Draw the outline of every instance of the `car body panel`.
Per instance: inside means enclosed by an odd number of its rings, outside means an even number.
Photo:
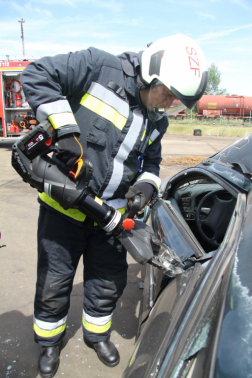
[[[231,165],[235,163],[235,164],[240,165],[246,168],[248,172],[252,173],[252,163],[251,159],[252,143],[252,133],[250,133],[242,138],[234,142],[234,143],[223,149],[212,157],[215,161],[218,161],[226,164],[230,164]]]
[[[252,158],[252,133],[196,167],[186,169],[171,177],[162,188],[161,195],[152,206],[148,223],[153,229],[156,237],[173,250],[182,261],[185,267],[183,273],[172,278],[165,276],[161,270],[150,265],[146,266],[144,287],[140,310],[138,331],[135,350],[123,374],[123,378],[190,378],[194,377],[201,378],[209,377],[228,378],[252,377],[252,329],[251,325],[252,301],[252,259],[251,255],[252,235],[251,229],[252,219]],[[207,193],[216,193],[220,189],[231,197],[235,206],[228,215],[228,222],[222,217],[225,211],[218,216],[220,220],[227,224],[223,239],[217,249],[203,243],[195,229],[196,221],[194,215],[198,206],[203,203]],[[197,209],[197,217],[207,217],[212,210],[210,204],[205,204],[210,208]],[[250,154],[250,158],[244,157],[243,153]],[[239,159],[236,165],[235,158]]]
[[[246,213],[237,251],[226,298],[225,307],[217,354],[217,358],[215,370],[215,376],[232,378],[247,377],[252,377],[252,297],[252,261],[251,257],[252,247],[252,234],[251,230],[252,220],[252,193],[251,190],[248,196]]]
[[[200,264],[196,264],[195,266],[187,270],[181,275],[176,277],[167,288],[168,292],[162,292],[156,302],[155,306],[149,316],[148,321],[136,345],[133,355],[125,372],[124,377],[134,378],[151,376],[156,373],[160,366],[160,355],[163,355],[163,346],[166,350],[165,340],[166,341],[165,335],[168,329],[170,329],[172,321],[174,322],[175,314],[179,317],[183,308],[183,304],[190,296],[195,285],[203,271]],[[167,303],[167,293],[169,296],[169,300]]]
[[[236,207],[227,232],[225,239],[206,268],[194,292],[192,301],[189,305],[180,328],[176,330],[176,336],[165,357],[159,372],[158,377],[183,377],[187,362],[200,350],[205,348],[210,350],[219,336],[219,330],[218,323],[221,322],[223,305],[226,294],[235,255],[239,240],[239,236],[245,211],[246,199],[245,195],[239,194]],[[214,365],[211,361],[215,354],[207,352],[203,361],[205,368],[202,376],[211,376],[211,371]]]
[[[161,293],[149,315],[138,340],[132,357],[124,373],[123,378],[172,377],[180,377],[181,369],[185,369],[184,360],[187,360],[206,345],[206,340],[211,327],[211,322],[217,322],[212,312],[208,311],[211,306],[215,309],[218,303],[217,299],[224,296],[226,292],[233,261],[239,238],[239,233],[245,209],[246,196],[239,193],[239,199],[225,240],[204,271],[201,264],[197,263],[181,275],[174,278]],[[225,284],[221,288],[223,274],[227,275]]]
[[[250,188],[252,184],[252,183],[251,179],[250,179],[240,172],[236,171],[229,167],[228,166],[217,163],[213,160],[212,159],[208,159],[198,167],[203,167],[203,165],[205,169],[208,164],[207,169],[213,173],[223,178],[227,181],[230,182],[241,190],[245,192],[247,192]]]
[[[252,161],[251,157],[252,145],[252,134],[249,134],[240,139],[222,150],[205,161],[198,167],[204,167],[210,171],[218,175],[234,185],[238,187],[243,191],[248,192],[252,185]]]

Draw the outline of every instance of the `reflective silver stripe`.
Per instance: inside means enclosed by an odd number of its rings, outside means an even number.
[[[46,182],[44,184],[44,191],[50,198],[51,196],[51,184],[50,184]]]
[[[93,317],[89,315],[83,310],[83,316],[85,320],[89,323],[100,326],[105,325],[111,320],[113,313],[109,315],[101,317]]]
[[[41,105],[37,108],[36,115],[37,120],[40,122],[47,119],[49,115],[66,112],[71,112],[72,114],[72,110],[67,100],[59,100],[50,103],[46,103]]]
[[[135,184],[135,186],[137,182],[141,181],[152,182],[159,190],[161,183],[161,179],[157,176],[153,174],[148,172],[145,172],[139,176]]]
[[[114,209],[118,209],[125,208],[127,204],[127,199],[113,199],[111,200],[103,200],[107,205],[113,207]]]
[[[142,126],[143,118],[142,114],[140,110],[133,110],[133,120],[129,130],[114,159],[113,164],[113,172],[107,187],[103,193],[101,197],[105,199],[107,198],[111,198],[117,189],[121,182],[123,177],[124,167],[124,162],[128,157],[129,154],[132,150],[136,142]]]
[[[111,221],[104,227],[102,228],[107,232],[112,232],[117,225],[118,225],[121,220],[121,213],[118,211],[116,211]]]
[[[67,319],[67,316],[66,316],[62,319],[57,322],[47,322],[36,319],[33,315],[33,321],[40,329],[47,330],[52,330],[57,328],[62,325],[66,323]]]
[[[156,129],[151,133],[150,138],[150,139],[153,143],[154,141],[160,134],[160,132]]]
[[[97,83],[93,82],[87,92],[88,93],[102,101],[113,108],[126,118],[128,118],[129,114],[129,105],[124,101],[119,98],[112,92],[101,85]]]

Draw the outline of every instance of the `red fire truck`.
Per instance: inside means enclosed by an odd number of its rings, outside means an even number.
[[[18,137],[28,132],[38,123],[32,110],[27,102],[21,86],[20,79],[21,72],[32,60],[18,60],[14,61],[8,60],[0,60],[0,132],[4,138]]]

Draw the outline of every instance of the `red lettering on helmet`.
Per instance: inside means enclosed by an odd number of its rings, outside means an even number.
[[[198,72],[198,77],[200,77],[200,70],[201,69],[192,67],[189,69],[194,70],[195,70],[195,77],[196,75],[197,70]]]
[[[191,53],[188,52],[188,47],[186,47],[186,50],[189,55],[193,55],[194,52],[194,55],[198,55],[197,54],[194,48],[191,48]]]
[[[199,66],[199,60],[197,57],[197,61],[195,60],[190,56],[187,58],[189,58],[190,66],[192,66],[191,61],[192,60],[195,64]]]
[[[197,55],[197,53],[195,49],[191,47],[192,48],[186,47],[186,50],[189,56],[188,57],[189,59],[190,69],[195,71],[195,76],[197,76],[197,71],[198,73],[198,77],[200,77],[200,68],[197,68],[197,66],[200,67],[199,58],[192,58],[191,54],[192,55]]]

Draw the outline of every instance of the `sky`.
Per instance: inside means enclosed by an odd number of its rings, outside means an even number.
[[[8,54],[10,60],[23,59],[21,32],[21,24],[18,20],[24,19],[23,29],[24,33],[25,59],[35,59],[44,56],[80,50],[93,46],[117,55],[125,51],[143,51],[148,44],[166,36],[181,33],[189,36],[197,41],[206,56],[208,66],[213,63],[217,66],[221,74],[220,88],[226,88],[229,94],[252,96],[252,0],[114,0],[23,0],[19,1],[5,0],[0,0],[0,60],[5,60]]]

